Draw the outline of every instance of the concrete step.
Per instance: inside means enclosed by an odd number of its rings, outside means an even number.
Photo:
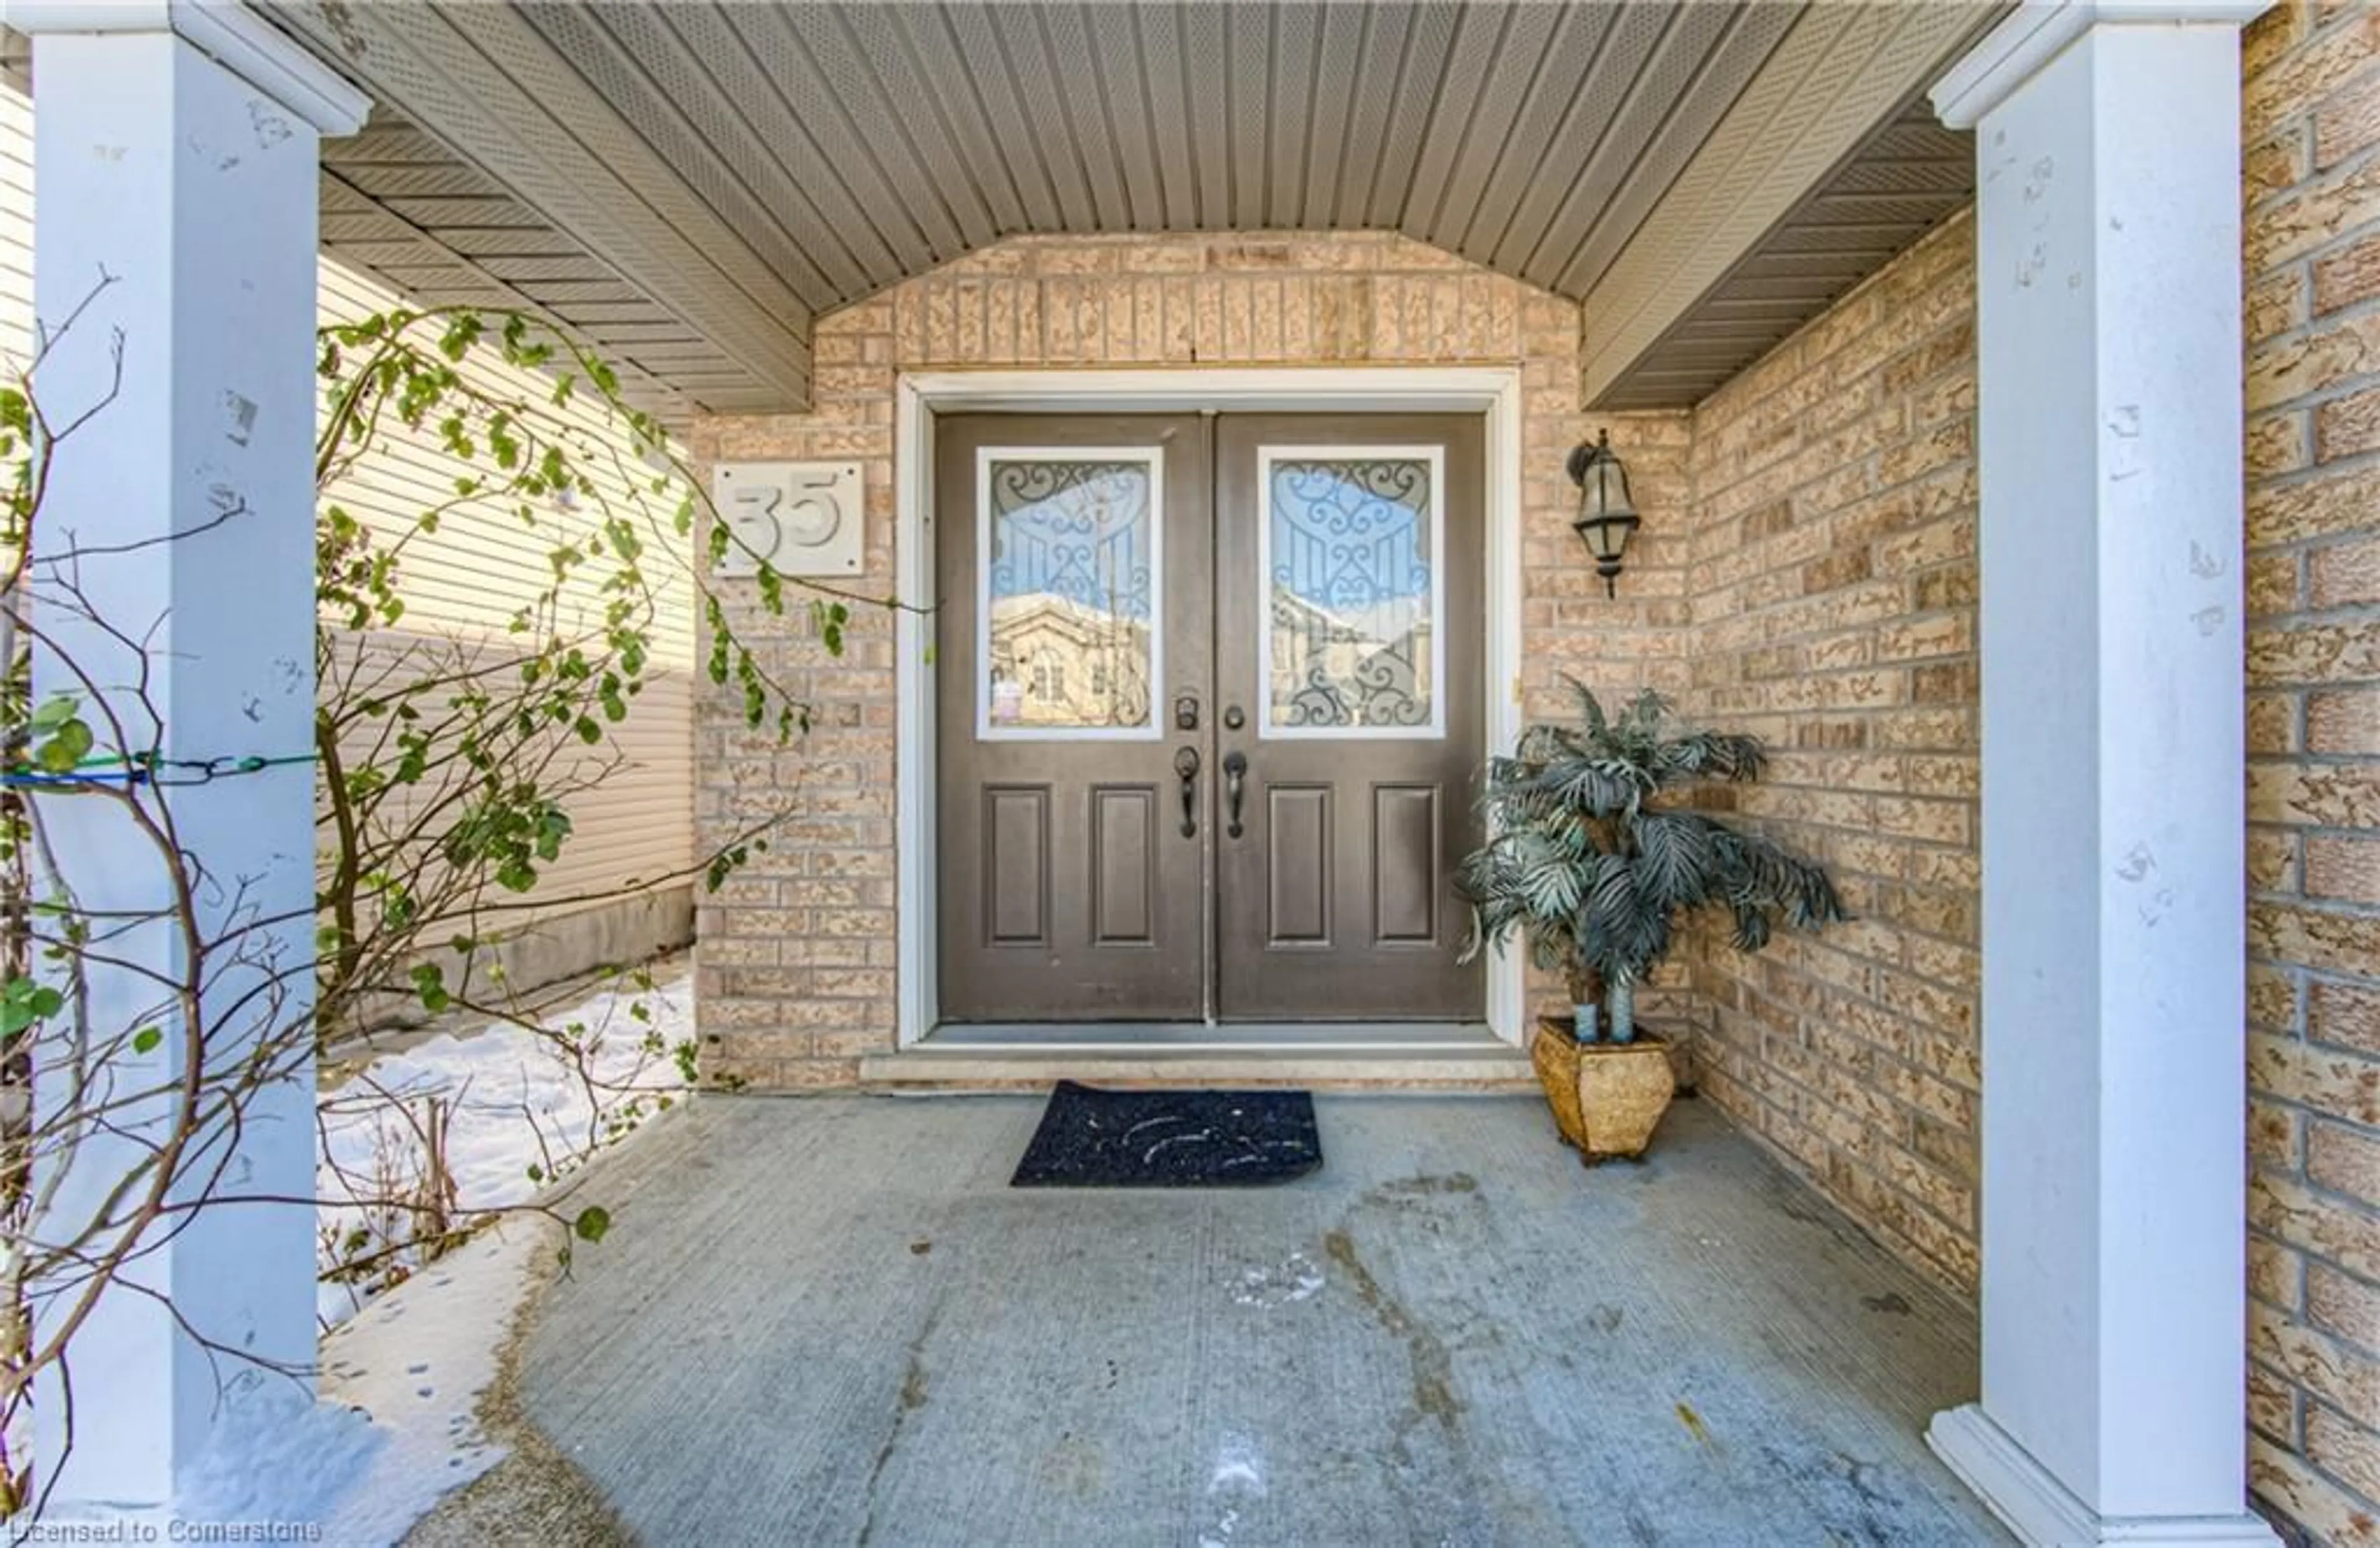
[[[929,1040],[907,1050],[863,1058],[859,1077],[864,1087],[909,1092],[1043,1090],[1061,1080],[1123,1088],[1249,1087],[1287,1086],[1340,1091],[1494,1094],[1535,1091],[1536,1080],[1526,1055],[1505,1045],[1410,1049],[1287,1047],[1153,1048],[1094,1046],[937,1046]]]

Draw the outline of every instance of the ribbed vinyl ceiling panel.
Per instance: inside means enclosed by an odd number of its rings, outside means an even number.
[[[541,218],[426,134],[378,110],[370,126],[359,136],[326,146],[320,198],[322,248],[346,264],[372,272],[406,292],[443,304],[523,311],[548,317],[594,342],[623,367],[623,390],[644,408],[670,418],[680,418],[693,407],[681,356],[664,364],[644,344],[665,340],[710,353],[697,332],[588,253],[576,239],[543,224]]]
[[[365,137],[324,146],[334,247],[428,296],[508,297],[575,322],[656,381],[677,407],[735,411],[798,406],[807,394],[810,320],[1011,234],[1390,228],[1576,299],[1592,294],[1789,38],[1857,10],[1776,0],[1549,4],[1499,0],[942,4],[569,3],[350,6],[288,0],[272,13],[371,91],[383,108]],[[1708,299],[1720,309],[1694,315],[1695,355],[1775,336],[1901,247],[1965,191],[1964,150],[1914,118],[1890,127]],[[1654,353],[1606,397],[1674,401],[1691,376]]]
[[[1921,103],[1873,137],[1774,230],[1600,397],[1602,405],[1614,408],[1665,406],[1695,400],[1762,357],[1973,197],[1973,135],[1942,127]]]

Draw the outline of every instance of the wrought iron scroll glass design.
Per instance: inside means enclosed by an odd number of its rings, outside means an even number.
[[[1438,683],[1443,668],[1438,565],[1442,525],[1438,504],[1442,462],[1437,448],[1268,448],[1260,464],[1265,509],[1258,527],[1268,616],[1260,639],[1264,689],[1262,732],[1269,736],[1437,737],[1444,733]]]
[[[1152,685],[1160,680],[1161,650],[1154,600],[1161,594],[1160,453],[1100,449],[1095,454],[1056,450],[983,451],[978,468],[979,606],[978,734],[989,739],[1154,737],[1161,733],[1152,713]]]

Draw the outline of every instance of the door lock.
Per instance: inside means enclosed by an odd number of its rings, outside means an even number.
[[[1223,715],[1223,723],[1226,729],[1235,731],[1242,729],[1245,722],[1245,716],[1240,706],[1235,704],[1228,707]]]

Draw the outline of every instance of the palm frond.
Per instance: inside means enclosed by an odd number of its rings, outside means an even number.
[[[1670,703],[1651,689],[1637,693],[1615,716],[1573,678],[1581,719],[1575,725],[1536,723],[1525,729],[1512,755],[1489,760],[1477,805],[1494,837],[1459,866],[1456,886],[1474,912],[1466,957],[1524,933],[1533,960],[1547,968],[1592,967],[1608,977],[1641,978],[1671,949],[1676,915],[1704,906],[1724,907],[1732,916],[1737,947],[1756,951],[1779,925],[1812,930],[1848,917],[1826,871],[1755,832],[1740,831],[1706,815],[1657,804],[1663,791],[1702,780],[1751,781],[1766,769],[1767,751],[1756,736],[1671,726]]]
[[[1608,722],[1606,715],[1597,696],[1583,683],[1574,678],[1565,677],[1580,702],[1582,714],[1590,739],[1599,739],[1607,733]]]
[[[1734,909],[1735,926],[1731,941],[1737,950],[1748,953],[1761,949],[1770,938],[1771,928],[1768,914],[1760,908],[1741,904]]]
[[[1633,810],[1653,787],[1645,769],[1625,760],[1605,756],[1567,758],[1546,765],[1527,788],[1555,798],[1560,803],[1585,815],[1603,816]]]
[[[1660,747],[1660,772],[1665,783],[1681,779],[1713,778],[1730,781],[1747,781],[1757,779],[1767,765],[1766,745],[1755,736],[1696,731],[1665,741]]]
[[[1708,901],[1717,877],[1717,825],[1696,815],[1648,811],[1639,814],[1633,829],[1637,847],[1637,867],[1648,903],[1668,910],[1694,908]]]

